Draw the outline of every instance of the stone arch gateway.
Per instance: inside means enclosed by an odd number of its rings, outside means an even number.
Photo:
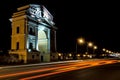
[[[30,5],[27,5],[17,8],[17,12],[13,13],[12,18],[10,18],[11,23],[12,27],[11,42],[11,51],[10,49],[9,54],[16,55],[16,54],[18,55],[17,59],[20,61],[24,61],[24,63],[36,62],[47,61],[55,60],[52,58],[51,60],[51,57],[56,55],[56,32],[57,28],[56,28],[54,23],[53,21],[53,17],[47,9],[42,5],[32,4],[28,4]]]

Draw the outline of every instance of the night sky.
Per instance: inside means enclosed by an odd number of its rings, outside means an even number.
[[[11,27],[11,23],[9,20],[10,17],[11,19],[12,13],[13,13],[17,11],[17,8],[28,4],[40,4],[44,5],[53,16],[54,18],[55,25],[58,29],[57,32],[57,50],[60,52],[70,52],[75,50],[75,46],[76,40],[77,38],[81,37],[85,38],[86,41],[91,41],[100,48],[105,48],[114,51],[120,51],[120,28],[119,30],[120,24],[120,11],[119,7],[118,2],[112,2],[108,1],[104,2],[100,1],[95,2],[89,1],[91,2],[76,0],[72,0],[68,1],[64,0],[11,0],[12,2],[9,0],[3,1],[5,2],[0,1],[0,38],[0,50],[3,49],[10,49],[10,43]]]

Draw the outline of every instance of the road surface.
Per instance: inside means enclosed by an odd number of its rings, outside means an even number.
[[[0,67],[0,80],[120,80],[120,65],[119,60],[102,59],[97,59],[95,60],[82,60],[68,61],[58,62],[46,63],[36,64],[16,66]]]

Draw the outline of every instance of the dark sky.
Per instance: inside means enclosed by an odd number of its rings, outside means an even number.
[[[23,6],[29,4],[40,4],[44,5],[53,16],[54,18],[55,26],[58,27],[57,34],[57,47],[58,51],[70,52],[75,50],[75,46],[76,40],[77,38],[81,37],[85,38],[86,41],[91,41],[100,48],[106,48],[113,51],[120,51],[120,28],[119,30],[120,24],[120,11],[119,7],[118,2],[103,1],[95,1],[97,2],[91,1],[87,2],[89,1],[72,0],[68,1],[64,0],[11,0],[12,2],[9,0],[3,1],[5,2],[0,1],[0,10],[1,8],[0,15],[0,49],[10,49],[10,42],[11,28],[11,24],[9,20],[10,17],[11,19],[12,13],[16,12],[17,7]]]

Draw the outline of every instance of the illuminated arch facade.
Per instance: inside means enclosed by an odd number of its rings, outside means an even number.
[[[9,53],[13,55],[17,55],[17,59],[20,61],[24,61],[24,63],[35,62],[35,61],[37,62],[46,61],[50,61],[52,56],[54,56],[53,54],[57,53],[56,52],[56,30],[57,28],[53,25],[55,25],[53,21],[53,17],[49,12],[43,5],[30,4],[28,5],[17,8],[17,12],[13,13],[12,18],[10,20],[12,23],[12,27],[11,44],[11,49]]]

